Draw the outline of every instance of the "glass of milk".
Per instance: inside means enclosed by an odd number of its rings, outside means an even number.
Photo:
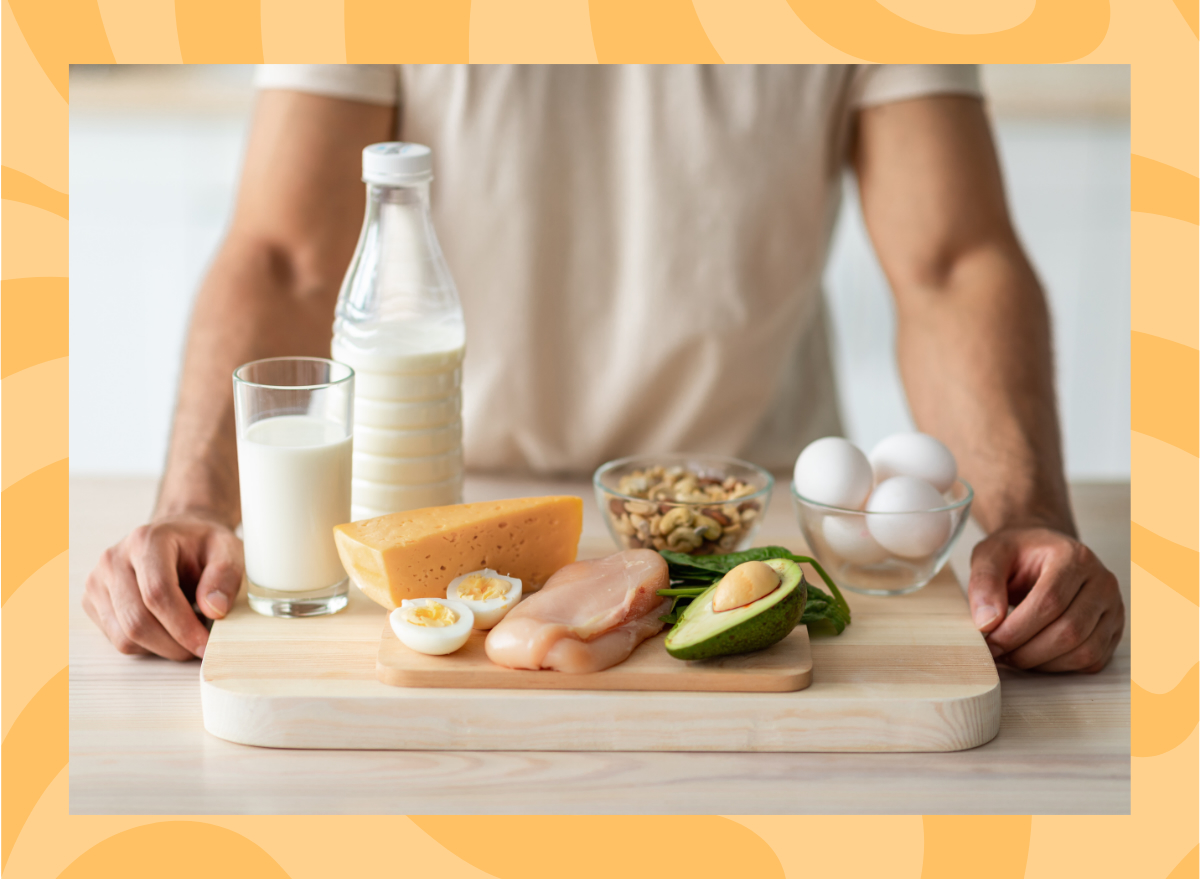
[[[354,370],[345,364],[315,357],[284,357],[253,361],[236,369],[233,377],[242,521],[249,603],[253,609],[267,616],[298,617],[335,613],[347,605],[349,580],[338,556],[333,537],[333,527],[350,521]]]

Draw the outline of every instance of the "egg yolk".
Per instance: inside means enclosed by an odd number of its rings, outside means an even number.
[[[474,601],[481,601],[506,597],[509,590],[510,585],[507,581],[497,578],[485,577],[481,575],[471,575],[459,584],[457,594],[459,598]]]
[[[411,624],[424,627],[444,627],[452,625],[458,620],[458,614],[448,606],[441,604],[434,603],[412,608],[405,609],[404,618]]]

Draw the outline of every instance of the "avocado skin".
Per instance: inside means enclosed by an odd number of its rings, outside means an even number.
[[[670,644],[669,635],[666,646],[667,652],[675,658],[682,660],[701,660],[765,649],[784,639],[798,625],[803,613],[807,595],[807,582],[800,572],[799,581],[784,599],[766,609],[763,613],[750,617],[727,629],[695,643],[675,646]]]

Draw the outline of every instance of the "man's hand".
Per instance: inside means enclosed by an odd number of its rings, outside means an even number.
[[[1018,668],[1050,672],[1098,672],[1108,663],[1124,631],[1125,612],[1116,577],[1106,569],[1088,548],[1068,535],[1045,528],[1008,528],[997,531],[976,546],[972,555],[968,594],[974,623],[985,635],[992,654],[999,661]]]
[[[192,609],[193,601],[210,620],[225,617],[240,587],[244,567],[242,543],[227,526],[196,516],[177,516],[142,525],[116,545],[106,550],[87,580],[83,608],[122,654],[153,654],[180,661],[203,656],[209,634]]]

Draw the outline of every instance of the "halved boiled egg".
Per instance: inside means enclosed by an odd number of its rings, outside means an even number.
[[[447,589],[447,598],[469,604],[475,618],[474,627],[480,630],[492,629],[518,603],[522,595],[522,584],[520,579],[503,575],[491,569],[484,569],[459,576],[450,582]]]
[[[463,602],[437,598],[406,599],[389,614],[389,622],[398,639],[410,649],[427,655],[445,655],[460,649],[468,639],[475,621],[471,608]]]

